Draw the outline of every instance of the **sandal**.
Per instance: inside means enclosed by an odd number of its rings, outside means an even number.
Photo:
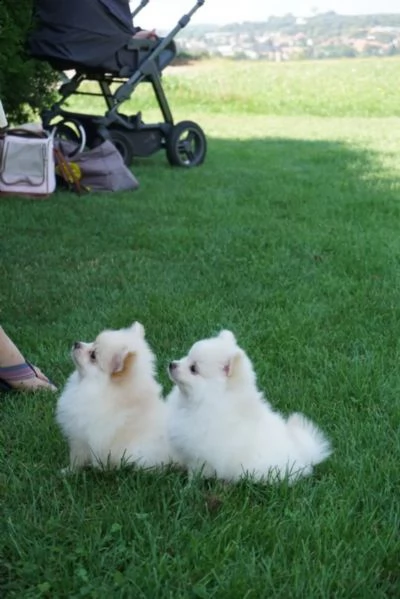
[[[27,362],[16,365],[7,367],[0,367],[0,389],[4,391],[19,391],[23,390],[30,391],[34,391],[44,389],[55,391],[57,390],[53,382],[49,379],[36,367]],[[29,381],[36,381],[33,386],[29,386]],[[40,380],[40,384],[36,383]]]

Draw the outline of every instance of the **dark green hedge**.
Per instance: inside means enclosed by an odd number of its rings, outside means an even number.
[[[55,85],[58,78],[57,74],[45,63],[31,59],[25,52],[25,44],[28,32],[32,22],[32,0],[0,0],[0,97],[10,122],[22,122],[32,116],[32,110],[36,112],[50,103],[54,96]]]

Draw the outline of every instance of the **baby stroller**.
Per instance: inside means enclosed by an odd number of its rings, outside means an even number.
[[[132,14],[127,0],[35,0],[35,26],[28,40],[28,52],[35,58],[46,61],[57,71],[76,71],[59,89],[60,100],[41,114],[43,127],[49,131],[57,124],[56,135],[92,147],[109,138],[121,153],[125,163],[129,165],[135,156],[146,157],[163,148],[170,164],[175,166],[190,167],[200,165],[204,160],[207,148],[204,132],[199,125],[191,121],[183,121],[175,124],[161,81],[161,72],[176,57],[175,35],[188,24],[193,14],[203,5],[205,0],[197,0],[196,4],[164,38],[148,39],[137,39],[133,37],[139,29],[133,26],[133,19],[150,0],[143,0]],[[141,113],[129,116],[119,113],[120,106],[130,97],[141,82],[147,82],[152,85],[164,122],[146,125],[142,120]],[[103,97],[106,107],[105,115],[97,116],[64,110],[63,106],[73,94]],[[80,86],[85,81],[97,82],[98,92],[80,91]],[[114,84],[119,86],[114,91],[110,88]]]

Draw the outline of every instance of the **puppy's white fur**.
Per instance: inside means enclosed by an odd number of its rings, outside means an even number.
[[[302,414],[294,413],[287,420],[280,414],[274,411],[257,388],[255,375],[251,362],[243,350],[237,345],[234,335],[229,331],[222,331],[218,336],[195,343],[186,357],[169,365],[170,378],[176,383],[168,398],[168,429],[170,440],[180,462],[192,472],[201,472],[204,477],[216,477],[229,481],[236,481],[245,475],[257,480],[276,481],[287,477],[290,482],[311,474],[314,466],[328,457],[331,453],[330,444],[321,431]]]
[[[130,328],[114,331],[103,331],[93,343],[76,343],[72,351],[72,357],[77,369],[70,377],[58,401],[56,419],[69,443],[70,451],[70,469],[77,469],[86,465],[119,467],[122,463],[135,463],[142,467],[152,467],[170,462],[171,451],[166,432],[166,406],[161,396],[161,388],[155,379],[154,355],[145,339],[143,325],[135,322]]]

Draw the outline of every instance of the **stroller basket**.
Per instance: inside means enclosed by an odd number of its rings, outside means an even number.
[[[59,89],[60,99],[41,114],[44,129],[50,130],[57,124],[57,135],[80,143],[84,140],[90,148],[109,138],[121,153],[126,164],[130,165],[135,156],[148,156],[164,148],[169,163],[175,166],[190,167],[202,164],[206,156],[207,146],[205,134],[197,123],[187,120],[175,124],[161,81],[163,69],[171,63],[177,54],[174,38],[179,31],[187,25],[195,12],[203,5],[205,0],[198,0],[191,10],[181,17],[174,28],[163,38],[149,39],[134,36],[140,29],[133,26],[132,17],[136,17],[150,0],[145,0],[131,13],[128,0],[70,0],[66,2],[55,2],[51,0],[35,0],[36,25],[28,41],[29,52],[34,57],[47,62],[57,71],[76,71]],[[164,122],[144,124],[140,113],[128,116],[119,112],[121,105],[132,96],[137,86],[143,82],[151,83]],[[105,103],[105,113],[101,116],[65,110],[64,105],[72,95],[101,96]],[[82,91],[80,87],[84,81],[97,82],[98,92]]]

